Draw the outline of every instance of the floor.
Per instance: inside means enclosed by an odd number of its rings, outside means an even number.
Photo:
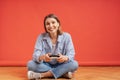
[[[79,67],[79,68],[76,72],[74,78],[70,80],[120,80],[120,66],[118,67],[88,67],[84,66],[86,67]],[[28,80],[26,74],[27,70],[26,67],[0,67],[0,80]],[[59,80],[67,80],[69,79],[59,78],[61,79],[56,79]],[[55,80],[53,79],[41,79],[44,80]]]

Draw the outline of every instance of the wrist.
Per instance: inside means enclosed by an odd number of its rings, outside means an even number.
[[[41,55],[39,58],[40,62],[42,60],[44,60],[45,56],[46,55]]]
[[[68,56],[66,56],[65,61],[65,62],[69,60]]]

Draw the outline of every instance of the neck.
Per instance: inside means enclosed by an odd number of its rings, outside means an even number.
[[[53,33],[51,34],[50,35],[51,39],[57,39],[57,33]]]

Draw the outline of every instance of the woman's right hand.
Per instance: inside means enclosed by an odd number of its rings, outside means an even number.
[[[42,56],[42,60],[46,62],[50,62],[51,60],[52,59],[48,56],[52,53],[47,53],[43,55]]]

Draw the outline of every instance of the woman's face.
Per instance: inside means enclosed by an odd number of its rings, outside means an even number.
[[[45,26],[48,33],[52,34],[53,33],[57,33],[57,32],[59,28],[59,24],[56,19],[52,18],[47,18],[45,22]]]

